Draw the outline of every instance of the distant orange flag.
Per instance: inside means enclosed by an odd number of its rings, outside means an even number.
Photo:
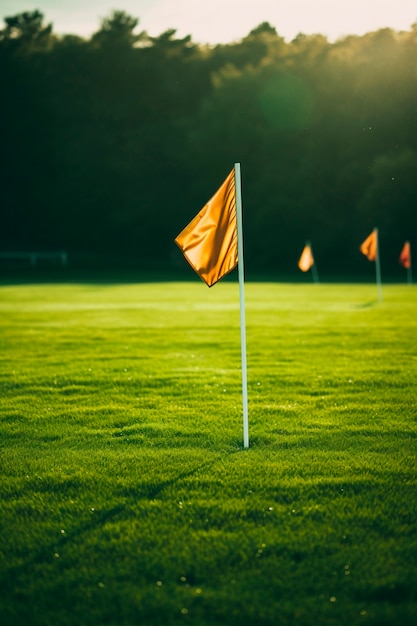
[[[238,262],[236,212],[236,197],[235,170],[233,169],[220,187],[203,208],[175,239],[175,243],[179,246],[187,260],[203,281],[210,287],[235,268]]]
[[[308,243],[304,248],[298,263],[298,266],[301,271],[306,272],[311,269],[314,264],[314,260],[311,247]]]
[[[377,257],[377,231],[375,228],[372,232],[360,246],[360,251],[366,256],[369,261],[376,261]]]
[[[400,264],[405,268],[407,268],[407,269],[411,267],[411,254],[410,245],[409,241],[406,241],[401,252],[399,259]]]

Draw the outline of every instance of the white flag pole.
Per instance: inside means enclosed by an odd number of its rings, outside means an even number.
[[[316,285],[317,284],[319,283],[319,279],[317,267],[316,268],[315,262],[312,267],[313,281]]]
[[[409,266],[407,269],[407,280],[408,284],[412,284],[412,263],[411,250],[411,246],[409,249]],[[410,244],[409,245],[410,247]]]
[[[239,283],[240,305],[240,324],[241,346],[242,378],[243,417],[243,443],[245,449],[249,448],[248,408],[247,377],[246,342],[245,304],[244,291],[244,268],[243,245],[243,230],[242,207],[241,182],[240,163],[235,163],[234,167],[235,171],[236,202],[237,224],[238,248],[238,271]]]
[[[313,264],[311,268],[312,272],[313,282],[317,284],[318,282],[319,284],[319,277],[316,262],[311,244],[311,243],[312,242],[308,241],[306,243],[310,248],[313,259]]]
[[[375,261],[376,273],[376,279],[378,294],[378,298],[381,303],[382,301],[382,290],[381,271],[380,262],[379,237],[378,228],[373,228],[376,236],[376,257]]]

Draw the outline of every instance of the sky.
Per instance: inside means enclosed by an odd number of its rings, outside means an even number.
[[[411,25],[417,22],[417,2],[413,0],[286,0],[199,0],[0,0],[0,19],[26,11],[40,10],[45,15],[45,23],[53,22],[53,31],[58,34],[76,34],[86,38],[99,29],[101,20],[109,15],[114,10],[122,10],[139,20],[138,31],[147,31],[150,36],[157,36],[171,28],[176,29],[178,38],[190,34],[194,42],[204,44],[230,43],[241,39],[262,22],[267,21],[289,42],[299,33],[310,34],[319,33],[327,36],[330,41],[351,34],[361,35],[381,28],[390,27],[397,31],[409,30]]]

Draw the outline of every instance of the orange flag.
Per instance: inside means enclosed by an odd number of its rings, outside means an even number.
[[[298,266],[301,271],[306,272],[314,265],[314,260],[311,247],[308,243],[304,248],[298,263]]]
[[[179,246],[187,260],[199,276],[210,287],[235,268],[238,262],[237,241],[235,173],[233,169],[220,187],[203,208],[175,239],[175,243]]]
[[[411,254],[410,245],[409,241],[406,241],[401,252],[399,259],[400,264],[405,268],[407,268],[407,269],[411,267]]]
[[[377,255],[377,232],[375,228],[372,232],[360,246],[360,251],[366,256],[369,261],[376,261]]]

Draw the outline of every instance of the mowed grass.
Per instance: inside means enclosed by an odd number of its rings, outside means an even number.
[[[417,509],[416,478],[417,385],[417,288],[412,285],[384,285],[384,300],[379,304],[375,286],[246,283],[246,304],[250,450],[243,450],[238,285],[229,281],[208,289],[197,280],[190,283],[21,285],[0,287],[0,462],[0,619],[2,626],[173,625],[346,625],[403,626],[417,623]]]

